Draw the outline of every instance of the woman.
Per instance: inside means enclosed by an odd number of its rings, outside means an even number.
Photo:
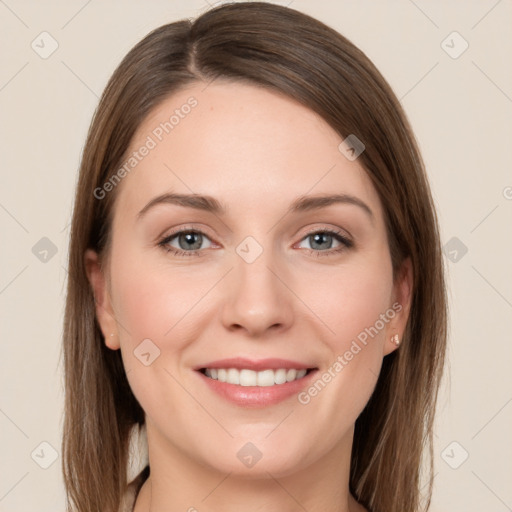
[[[420,154],[406,116],[388,84],[362,52],[331,28],[293,9],[257,2],[218,6],[193,21],[172,23],[156,29],[130,51],[111,78],[95,114],[84,151],[76,195],[69,254],[69,277],[64,336],[66,403],[63,448],[63,467],[70,511],[246,510],[411,512],[428,508],[432,486],[432,430],[436,398],[443,367],[446,338],[446,305],[442,261],[436,215]],[[147,435],[148,463],[132,482],[128,476],[129,446],[138,434]],[[420,481],[420,465],[425,451],[431,466],[426,482]]]

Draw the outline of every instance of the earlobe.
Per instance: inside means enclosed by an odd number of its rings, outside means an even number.
[[[395,334],[391,337],[391,341],[397,348],[400,344],[400,339],[398,335],[399,334]]]
[[[120,348],[119,339],[117,335],[117,327],[107,284],[107,279],[101,265],[99,256],[92,248],[85,251],[84,260],[87,276],[93,292],[95,303],[96,316],[105,340],[105,344],[114,351]]]

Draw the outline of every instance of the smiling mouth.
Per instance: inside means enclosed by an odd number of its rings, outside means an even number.
[[[251,386],[262,387],[269,387],[281,385],[301,379],[316,369],[315,368],[303,369],[268,369],[260,371],[256,371],[248,369],[226,368],[202,368],[199,371],[208,378],[229,384],[237,385],[247,387]]]

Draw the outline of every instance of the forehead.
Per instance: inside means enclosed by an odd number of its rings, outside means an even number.
[[[138,128],[127,153],[133,165],[118,187],[117,208],[127,212],[142,207],[151,198],[170,191],[211,195],[220,199],[228,207],[261,210],[262,205],[288,206],[296,197],[307,194],[342,193],[354,195],[371,204],[376,214],[381,215],[378,196],[366,172],[357,160],[349,161],[338,148],[342,138],[317,114],[288,97],[261,87],[239,83],[215,81],[211,84],[195,83],[169,97],[156,107]]]

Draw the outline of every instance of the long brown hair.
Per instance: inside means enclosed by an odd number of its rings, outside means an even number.
[[[358,501],[374,512],[415,512],[429,507],[432,488],[433,462],[433,419],[445,354],[447,316],[443,265],[436,214],[420,153],[406,116],[388,84],[364,53],[332,28],[296,10],[262,2],[226,4],[210,10],[194,21],[186,20],[168,24],[151,32],[127,54],[109,81],[94,116],[83,153],[76,193],[69,252],[69,274],[63,340],[65,383],[65,411],[63,443],[63,469],[69,511],[88,512],[92,511],[117,512],[127,484],[128,441],[131,427],[144,424],[144,413],[128,385],[120,353],[107,348],[95,317],[94,297],[84,267],[84,252],[91,247],[104,258],[108,253],[115,189],[99,201],[94,194],[118,169],[136,130],[151,111],[169,95],[194,82],[222,78],[256,84],[287,95],[317,113],[343,138],[354,133],[366,146],[359,158],[377,190],[383,206],[394,273],[408,257],[412,261],[414,288],[409,319],[400,349],[385,357],[375,391],[356,422],[350,474],[350,489]],[[424,455],[428,456],[426,492],[420,493],[420,470]]]

